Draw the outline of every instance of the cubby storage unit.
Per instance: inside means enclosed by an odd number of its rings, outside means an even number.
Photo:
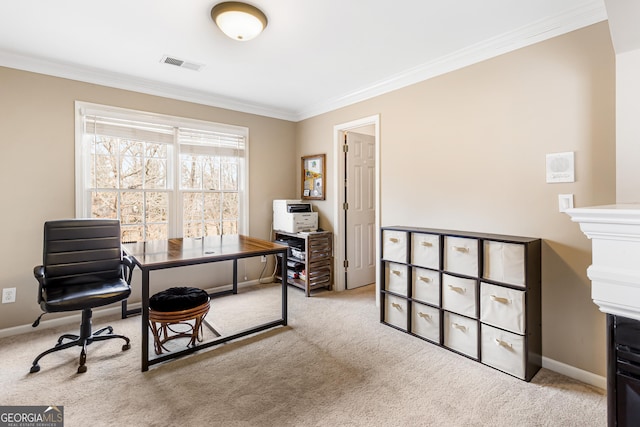
[[[327,231],[292,233],[281,231],[274,231],[274,237],[275,241],[289,245],[288,260],[288,265],[283,269],[281,257],[277,257],[276,277],[281,278],[283,274],[287,274],[288,283],[304,290],[308,298],[312,289],[324,288],[331,289],[333,280],[333,238],[332,233]]]
[[[450,350],[528,382],[541,367],[541,240],[535,238],[434,229],[395,226],[381,228],[381,294],[380,319],[382,323]]]

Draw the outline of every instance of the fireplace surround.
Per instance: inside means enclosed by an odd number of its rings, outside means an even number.
[[[587,274],[592,283],[592,299],[607,316],[607,376],[608,426],[640,426],[640,204],[616,204],[609,205],[569,209],[567,213],[574,222],[578,222],[582,231],[592,242],[592,264],[587,270]]]

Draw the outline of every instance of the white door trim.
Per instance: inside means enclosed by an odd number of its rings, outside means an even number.
[[[380,227],[380,144],[380,114],[371,116],[334,126],[334,192],[336,196],[334,206],[335,229],[334,238],[334,289],[338,291],[345,290],[344,270],[343,261],[346,255],[344,249],[345,226],[342,205],[344,198],[344,180],[345,166],[343,160],[342,146],[343,142],[342,135],[346,131],[368,125],[375,125],[375,161],[376,165],[375,174],[375,226],[378,231]],[[376,305],[379,305],[379,263],[376,261]],[[380,238],[375,238],[375,249],[376,259],[380,259]]]

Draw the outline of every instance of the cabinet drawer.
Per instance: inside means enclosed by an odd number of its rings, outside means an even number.
[[[446,236],[444,238],[444,270],[450,272],[476,277],[478,276],[478,240],[471,238],[465,238]]]
[[[482,322],[511,331],[515,333],[522,334],[526,333],[525,326],[525,292],[481,282],[480,289],[480,318]]]
[[[439,306],[440,304],[440,277],[439,272],[415,267],[414,266],[413,271],[412,298],[431,304]]]
[[[309,238],[308,242],[307,253],[307,259],[310,261],[318,261],[322,260],[331,259],[332,255],[332,241],[330,236],[314,236]]]
[[[483,278],[500,282],[521,286],[525,286],[525,248],[523,244],[499,242],[493,241],[484,241],[484,265]]]
[[[405,232],[390,230],[383,230],[382,235],[383,239],[382,252],[384,261],[385,260],[393,261],[403,263],[407,263],[407,233]]]
[[[440,314],[439,309],[418,303],[414,302],[412,304],[412,316],[411,331],[415,334],[432,341],[439,343],[440,341]]]
[[[384,321],[389,324],[393,325],[407,331],[408,303],[406,299],[387,294],[385,297],[385,312]]]
[[[467,318],[453,313],[444,312],[443,324],[444,338],[444,345],[449,348],[457,351],[466,355],[477,359],[478,355],[478,323],[476,320]]]
[[[408,286],[408,267],[405,265],[394,263],[385,263],[385,289],[392,292],[402,295],[407,296]]]
[[[482,358],[481,362],[485,364],[523,379],[525,378],[526,361],[524,350],[524,337],[483,324],[481,325],[481,350]]]
[[[440,269],[440,236],[438,235],[418,233],[412,233],[411,236],[412,241],[411,258],[411,264],[419,266],[434,269]]]
[[[447,274],[442,274],[442,307],[447,310],[470,317],[477,318],[477,290],[477,283],[476,279],[469,279],[452,276]]]

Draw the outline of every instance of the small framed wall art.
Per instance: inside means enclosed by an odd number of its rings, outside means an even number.
[[[325,154],[318,154],[320,155],[302,156],[302,199],[321,200],[325,200]]]

